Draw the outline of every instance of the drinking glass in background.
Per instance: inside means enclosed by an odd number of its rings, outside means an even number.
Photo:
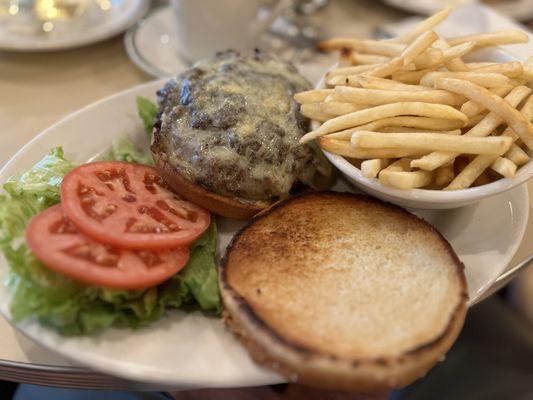
[[[250,52],[258,45],[261,34],[268,30],[273,21],[288,8],[292,5],[292,0],[278,0],[268,15],[261,19],[258,18],[258,11],[261,0],[170,0],[175,14],[178,49],[179,55],[187,62],[192,63],[200,59],[208,57],[217,51],[224,50],[230,48],[246,53]]]
[[[312,49],[317,36],[315,27],[300,23],[298,16],[315,12],[327,4],[327,0],[202,0],[170,0],[174,12],[176,24],[177,48],[180,57],[189,63],[208,57],[217,51],[233,49],[246,53],[251,53],[255,47],[264,50],[275,50],[279,53],[286,53],[286,58],[296,61],[296,54],[303,54],[301,50],[308,52]],[[267,10],[265,3],[269,6]]]

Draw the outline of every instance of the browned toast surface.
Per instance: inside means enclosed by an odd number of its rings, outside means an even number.
[[[446,240],[429,224],[406,211],[367,196],[324,192],[297,196],[277,204],[257,217],[234,238],[227,252],[221,275],[223,297],[231,316],[249,338],[254,341],[255,327],[279,346],[298,352],[320,357],[350,361],[352,365],[368,362],[389,363],[435,347],[438,351],[423,360],[422,364],[433,363],[449,347],[462,325],[466,308],[466,285],[462,265]]]

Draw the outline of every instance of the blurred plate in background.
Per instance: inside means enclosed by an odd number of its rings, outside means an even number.
[[[126,51],[131,60],[141,69],[148,74],[154,77],[159,78],[173,76],[186,69],[188,64],[177,54],[175,20],[171,7],[160,7],[153,10],[126,32],[124,39]]]
[[[80,0],[70,1],[62,0],[64,4],[58,1],[35,0],[31,1],[11,0],[8,4],[0,3],[0,50],[25,51],[49,51],[73,48],[83,46],[110,38],[124,31],[147,11],[149,7],[149,0]]]
[[[473,3],[482,3],[492,8],[496,11],[507,16],[521,21],[525,21],[533,18],[533,0],[487,0],[479,2],[472,0],[384,0],[385,4],[413,13],[430,15],[448,6],[456,7]]]

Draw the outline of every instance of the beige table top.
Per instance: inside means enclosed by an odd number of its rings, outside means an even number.
[[[0,165],[4,164],[22,145],[48,126],[74,111],[108,95],[152,79],[139,70],[128,58],[123,48],[122,37],[118,37],[99,44],[79,49],[61,52],[34,54],[12,53],[0,53]],[[71,365],[68,361],[40,347],[13,330],[4,319],[0,317],[0,360],[55,365]],[[524,240],[511,265],[523,258],[533,249],[533,218],[530,218]],[[388,10],[382,19],[399,19],[403,14]],[[368,27],[357,34],[370,36],[371,32]],[[530,198],[533,198],[533,179],[529,184]],[[349,17],[357,18],[355,10]],[[533,209],[530,205],[530,211],[533,216]]]

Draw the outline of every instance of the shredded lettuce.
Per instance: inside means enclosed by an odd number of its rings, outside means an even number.
[[[216,227],[214,222],[198,240],[190,246],[190,258],[183,270],[159,286],[144,290],[130,291],[105,289],[78,283],[48,269],[36,259],[24,241],[25,228],[32,217],[44,209],[59,202],[59,189],[63,176],[77,165],[65,159],[61,148],[56,148],[24,174],[10,178],[4,186],[7,194],[0,196],[0,247],[10,267],[10,273],[6,283],[12,292],[11,313],[17,322],[30,316],[66,335],[86,335],[95,333],[111,326],[139,327],[159,319],[167,309],[196,304],[203,310],[219,315],[221,308],[215,259]],[[138,162],[146,162],[146,156],[135,149],[130,139],[124,138],[111,148],[106,157]]]
[[[150,137],[152,133],[154,121],[155,121],[158,111],[157,105],[148,99],[140,96],[136,98],[136,102],[139,116],[142,120],[144,125],[146,134]]]

